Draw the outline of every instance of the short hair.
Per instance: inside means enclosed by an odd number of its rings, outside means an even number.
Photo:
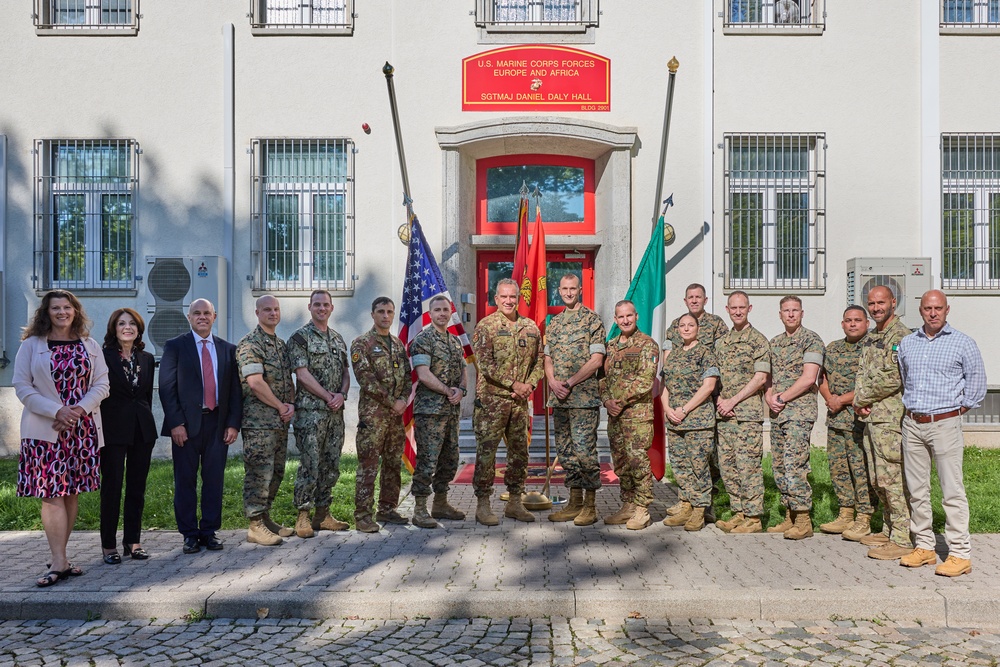
[[[684,293],[686,298],[688,292],[693,289],[697,289],[701,290],[703,296],[707,296],[707,292],[705,288],[702,284],[698,283],[692,283],[687,286]]]
[[[145,324],[143,318],[134,310],[130,308],[124,307],[116,310],[112,313],[109,319],[103,346],[106,349],[122,350],[117,337],[117,321],[125,314],[130,315],[134,320],[136,324],[137,334],[136,339],[133,344],[134,348],[141,351],[145,348],[145,344],[142,339],[145,329]]]
[[[515,287],[519,292],[520,288],[516,281],[510,278],[501,278],[497,283],[494,294],[498,294],[501,286],[509,285]]]
[[[798,303],[802,307],[802,302],[801,298],[795,295],[787,295],[780,300],[779,304],[779,308],[787,302],[793,301]]]
[[[451,301],[448,297],[443,294],[438,294],[430,299],[429,304],[429,308],[433,308],[434,304],[439,301],[447,301],[450,307]]]
[[[741,290],[735,290],[731,292],[727,298],[727,306],[730,300],[735,296],[742,296],[746,301],[749,306],[750,302],[750,297],[745,291]]]
[[[575,273],[571,272],[563,275],[560,279],[559,284],[561,285],[562,281],[568,279],[572,279],[576,281],[578,287],[582,287],[582,281],[580,277]]]
[[[842,315],[846,316],[848,312],[853,311],[859,311],[863,314],[866,319],[869,317],[867,310],[861,305],[854,304],[847,307]]]
[[[700,323],[697,317],[696,317],[690,313],[685,313],[677,318],[679,324],[681,320],[686,317],[690,317],[694,322],[697,328],[700,328]]]
[[[388,304],[393,306],[394,309],[395,305],[392,299],[386,296],[379,296],[372,302],[371,311],[373,314],[377,307],[381,305]]]
[[[51,301],[58,298],[65,299],[69,301],[75,312],[73,321],[71,325],[71,334],[83,339],[89,336],[91,323],[84,310],[82,304],[71,291],[58,289],[47,292],[43,297],[39,306],[26,326],[22,330],[21,340],[36,336],[45,336],[52,331],[52,322],[48,312]]]
[[[626,299],[624,299],[617,302],[614,309],[615,313],[619,307],[627,305],[631,305],[637,313],[637,310],[633,301]]]
[[[332,293],[325,289],[314,289],[309,296],[309,303],[312,303],[313,298],[317,295],[322,294],[327,296],[330,300],[332,305],[333,300]]]

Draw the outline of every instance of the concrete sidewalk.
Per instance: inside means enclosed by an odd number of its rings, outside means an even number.
[[[540,521],[531,525],[504,519],[493,529],[474,524],[475,500],[470,486],[454,486],[450,496],[470,517],[433,531],[392,525],[376,535],[325,532],[310,540],[292,538],[272,549],[245,543],[245,531],[225,531],[225,551],[183,555],[177,533],[145,532],[143,543],[153,558],[110,566],[102,564],[97,533],[75,532],[70,545],[71,558],[87,572],[46,589],[35,588],[34,579],[44,572],[45,538],[41,532],[0,532],[0,618],[91,618],[120,619],[179,618],[192,612],[218,617],[373,618],[377,619],[563,616],[597,618],[628,617],[799,620],[823,618],[884,619],[954,627],[1000,625],[1000,534],[973,537],[973,573],[953,580],[935,576],[931,566],[913,570],[866,558],[866,547],[824,534],[795,543],[776,535],[726,535],[711,525],[695,534],[657,524],[639,532],[599,524],[584,528],[545,520],[546,512],[537,513]],[[598,493],[598,512],[607,516],[617,509],[618,487],[606,487]],[[653,519],[662,519],[664,508],[675,501],[673,486],[657,485]],[[493,507],[502,516],[502,505],[495,494]],[[401,507],[409,515],[412,499]]]

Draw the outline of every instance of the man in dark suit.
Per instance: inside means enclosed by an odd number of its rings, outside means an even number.
[[[171,437],[175,486],[174,509],[179,532],[184,536],[184,554],[198,553],[203,546],[210,550],[221,550],[224,545],[215,533],[221,526],[223,483],[228,448],[236,439],[242,420],[242,399],[234,345],[211,334],[216,315],[213,304],[203,298],[190,303],[188,317],[193,331],[171,339],[165,343],[160,363],[159,394],[164,412],[162,435]],[[200,465],[202,482],[201,521],[197,521],[197,479]]]

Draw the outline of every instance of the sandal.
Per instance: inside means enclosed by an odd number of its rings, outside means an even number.
[[[60,571],[50,570],[40,578],[36,580],[36,586],[40,588],[49,587],[54,585],[63,579],[65,579],[67,575]]]
[[[117,551],[111,551],[113,552],[103,554],[103,561],[105,564],[114,565],[121,564],[122,560],[120,556]]]

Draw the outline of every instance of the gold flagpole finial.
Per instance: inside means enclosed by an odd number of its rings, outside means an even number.
[[[679,68],[680,62],[673,56],[667,64],[668,69],[671,74],[675,74]]]

